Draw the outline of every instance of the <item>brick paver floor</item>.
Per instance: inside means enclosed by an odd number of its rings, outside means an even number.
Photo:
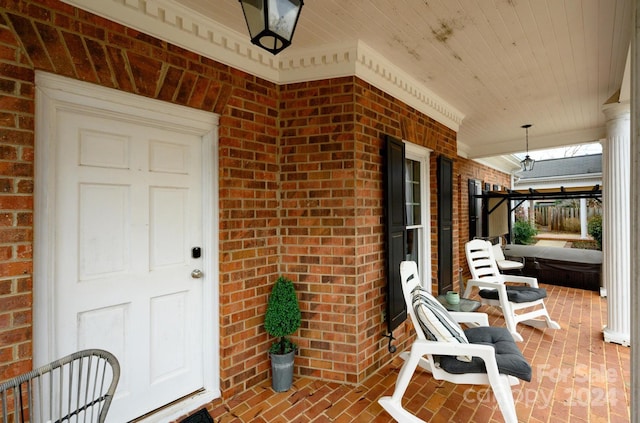
[[[595,292],[548,285],[540,285],[548,289],[549,296],[546,303],[551,316],[563,326],[561,330],[540,330],[519,325],[519,329],[525,340],[518,344],[533,367],[533,381],[514,387],[518,417],[521,422],[537,423],[542,422],[628,422],[630,398],[630,348],[618,345],[603,343],[602,329],[606,323],[606,301]],[[394,421],[377,403],[380,396],[391,395],[402,360],[397,357],[358,387],[298,377],[291,390],[284,393],[273,393],[268,380],[231,399],[214,401],[208,408],[216,423],[273,423],[340,422],[385,423]],[[502,422],[503,418],[491,393],[483,386],[457,386],[450,383],[434,380],[429,373],[417,371],[403,401],[407,409],[429,422],[475,422],[479,423]],[[504,321],[497,310],[483,306],[480,310],[488,313],[492,325],[504,325]]]

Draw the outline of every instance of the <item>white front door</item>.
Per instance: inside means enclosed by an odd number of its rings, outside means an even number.
[[[205,388],[205,333],[203,325],[205,314],[204,285],[208,283],[203,257],[210,255],[203,251],[203,137],[178,127],[124,113],[97,113],[93,107],[62,107],[55,114],[51,144],[55,181],[52,225],[56,228],[52,243],[55,259],[50,282],[52,296],[49,348],[53,359],[85,348],[101,348],[113,352],[120,362],[122,374],[108,420],[112,422],[125,422]]]

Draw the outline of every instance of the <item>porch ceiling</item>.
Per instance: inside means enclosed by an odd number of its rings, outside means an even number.
[[[106,10],[97,12],[139,29],[144,23],[136,14],[141,8],[154,9],[153,15],[163,15],[162,23],[167,30],[158,29],[155,34],[184,47],[196,46],[174,31],[176,26],[195,33],[193,22],[223,29],[225,50],[215,59],[243,68],[242,63],[255,59],[254,73],[272,80],[278,80],[277,72],[285,67],[298,67],[312,79],[321,77],[314,67],[298,58],[323,51],[323,58],[329,57],[332,50],[339,54],[346,47],[362,43],[399,69],[430,96],[441,99],[459,118],[459,153],[472,159],[524,151],[524,123],[534,124],[529,133],[529,150],[596,141],[605,136],[605,122],[601,106],[622,87],[629,48],[632,8],[632,0],[423,0],[378,0],[372,1],[306,0],[291,47],[274,57],[249,44],[246,26],[238,0],[112,0]],[[192,14],[188,24],[184,19],[167,19],[168,14],[178,14],[187,11]],[[90,10],[95,2],[87,0],[64,0]],[[114,4],[129,8],[128,14],[111,13]],[[219,46],[215,32],[200,36]]]

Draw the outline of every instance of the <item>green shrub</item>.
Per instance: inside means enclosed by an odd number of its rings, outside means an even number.
[[[603,249],[602,248],[602,215],[596,214],[589,219],[587,228],[588,234],[592,236],[596,242],[599,250]]]
[[[285,354],[297,349],[297,345],[290,341],[287,337],[297,330],[301,324],[301,314],[294,286],[292,281],[280,275],[273,287],[271,294],[268,301],[265,319],[265,330],[271,335],[280,339],[272,344],[269,352],[275,354]]]
[[[530,244],[534,242],[533,238],[538,232],[536,228],[527,220],[516,220],[513,227],[514,241],[517,244]]]

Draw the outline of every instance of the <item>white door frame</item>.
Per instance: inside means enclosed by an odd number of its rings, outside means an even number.
[[[218,115],[124,92],[37,71],[35,76],[36,98],[34,209],[34,245],[33,310],[33,358],[35,367],[59,358],[54,356],[52,341],[56,336],[53,325],[54,307],[53,277],[56,264],[55,239],[55,205],[56,163],[54,139],[56,121],[55,116],[58,110],[72,110],[92,111],[101,116],[126,116],[134,122],[142,122],[152,125],[156,122],[202,138],[203,260],[203,344],[204,391],[190,398],[151,416],[147,421],[164,421],[178,417],[220,396],[219,341],[219,282],[218,267],[219,214],[217,198],[218,188]]]

